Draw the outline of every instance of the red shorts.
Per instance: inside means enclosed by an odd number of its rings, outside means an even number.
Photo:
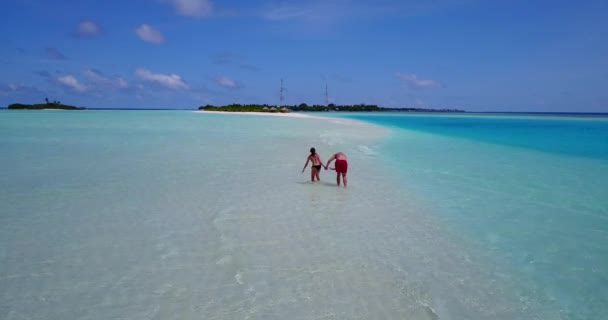
[[[337,173],[342,173],[346,174],[348,169],[348,164],[346,160],[336,160],[335,165],[335,169]]]

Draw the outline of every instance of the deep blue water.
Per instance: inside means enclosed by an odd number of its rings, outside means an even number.
[[[348,117],[408,129],[498,144],[525,148],[547,152],[602,159],[608,159],[608,115],[578,115],[570,116],[562,114],[556,115],[517,115],[513,114],[493,115],[421,115],[359,115]]]

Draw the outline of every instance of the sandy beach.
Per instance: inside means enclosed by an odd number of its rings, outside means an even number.
[[[280,113],[260,112],[233,112],[211,111],[198,110],[193,113],[208,114],[229,115],[252,116],[275,117],[302,119],[313,119],[326,121],[334,124],[360,127],[363,126],[374,130],[374,134],[381,133],[381,136],[385,136],[390,132],[386,128],[369,123],[365,123],[357,120],[324,116],[320,116],[299,112]]]
[[[193,111],[197,113],[214,114],[222,114],[245,115],[268,116],[274,117],[278,117],[299,118],[321,118],[325,119],[327,118],[313,116],[311,115],[300,113],[295,113],[291,112],[287,113],[283,113],[275,112],[277,113],[265,112],[232,112],[214,111],[210,111],[198,110],[200,111]]]

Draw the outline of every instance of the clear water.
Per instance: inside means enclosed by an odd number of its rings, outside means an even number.
[[[182,111],[1,111],[0,120],[0,250],[0,318],[7,319],[565,319],[597,319],[606,314],[607,210],[605,156],[605,122],[579,122],[584,130],[594,130],[595,146],[562,152],[458,134],[423,117],[428,126],[412,118],[359,118],[371,124],[339,119],[301,119],[197,113]],[[323,159],[338,150],[349,155],[349,189],[337,188],[331,171],[321,173],[322,183],[309,184],[308,173],[300,173],[310,146],[315,146]],[[530,120],[528,139],[535,133],[534,119]],[[558,130],[567,142],[568,130]]]
[[[501,115],[391,115],[357,115],[349,117],[390,126],[397,132],[383,148],[385,155],[392,161],[404,184],[434,203],[433,210],[448,223],[467,235],[468,239],[491,253],[508,273],[521,278],[527,288],[565,319],[598,319],[608,314],[608,163],[608,116],[589,117],[579,115],[561,116]]]

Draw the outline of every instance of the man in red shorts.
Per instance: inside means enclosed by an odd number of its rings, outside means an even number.
[[[335,160],[335,168],[337,175],[337,185],[340,186],[340,177],[342,176],[344,183],[344,187],[347,187],[347,177],[348,165],[347,158],[345,154],[341,152],[338,152],[328,159],[325,169],[327,170],[328,167],[331,161]]]

